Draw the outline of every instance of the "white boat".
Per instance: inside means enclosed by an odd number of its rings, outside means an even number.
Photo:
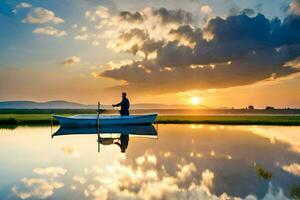
[[[155,123],[154,122],[157,116],[157,113],[151,113],[153,114],[135,115],[126,116],[110,115],[99,115],[99,126],[116,125],[143,125]],[[79,114],[81,115],[67,116],[69,117],[63,116],[54,115],[54,118],[58,120],[61,126],[68,127],[97,127],[98,125],[98,115],[96,114],[83,114],[85,115]]]

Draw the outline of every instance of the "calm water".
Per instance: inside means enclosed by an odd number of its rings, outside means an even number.
[[[0,129],[0,199],[117,199],[231,199],[235,198],[250,199],[291,199],[291,191],[300,186],[300,127],[260,126],[230,126],[208,125],[158,125],[157,136],[150,127],[143,136],[135,134],[128,137],[122,137],[118,134],[101,134],[99,138],[97,134],[81,135],[63,135],[51,137],[51,127],[19,127],[15,129]],[[269,181],[258,175],[257,170],[259,166],[272,173],[272,177]],[[76,130],[68,130],[64,133],[76,132]],[[53,127],[53,134],[59,127]],[[117,130],[110,130],[106,132],[119,131]],[[93,132],[86,129],[85,132]],[[98,149],[98,141],[101,142]],[[126,152],[121,154],[121,150]]]

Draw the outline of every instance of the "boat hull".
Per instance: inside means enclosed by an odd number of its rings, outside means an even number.
[[[157,116],[156,112],[155,114],[136,115],[126,116],[101,116],[100,114],[99,120],[99,124],[100,126],[121,125],[147,125],[154,123],[155,120]],[[68,117],[55,115],[54,118],[58,120],[61,126],[68,127],[97,127],[97,115],[79,115]]]

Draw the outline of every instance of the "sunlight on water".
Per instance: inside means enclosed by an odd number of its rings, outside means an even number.
[[[143,135],[130,135],[125,153],[121,153],[121,147],[116,144],[120,139],[120,134],[101,134],[99,138],[106,142],[101,144],[98,153],[98,138],[97,134],[80,135],[76,134],[62,135],[51,137],[51,127],[18,127],[14,129],[0,129],[1,162],[0,171],[0,193],[1,199],[130,199],[230,199],[234,198],[249,199],[291,199],[291,189],[300,186],[300,157],[299,150],[300,138],[297,127],[263,126],[232,126],[210,125],[158,125],[158,137]],[[258,176],[256,170],[259,166],[272,174],[272,178],[268,180]],[[53,127],[53,133],[57,131],[59,127]]]

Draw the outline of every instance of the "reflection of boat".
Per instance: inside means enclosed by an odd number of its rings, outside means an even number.
[[[96,133],[103,134],[107,133],[109,134],[114,133],[131,135],[150,136],[157,136],[157,132],[153,125],[145,125],[141,126],[101,126],[98,131],[97,128],[87,128],[89,127],[83,128],[78,128],[64,127],[60,127],[52,136],[70,135],[83,134],[98,134]]]
[[[98,141],[98,151],[100,151],[100,144],[105,145],[111,145],[113,144],[119,146],[122,153],[124,153],[126,150],[128,146],[129,140],[129,135],[138,136],[138,137],[157,138],[157,132],[153,125],[141,126],[142,125],[138,126],[101,126],[98,130],[98,128],[85,127],[81,128],[77,128],[65,127],[61,126],[53,135],[52,133],[52,137],[56,136],[73,135],[97,134],[98,138],[97,143]],[[103,134],[109,134],[104,137],[100,136]]]
[[[99,122],[100,126],[103,125],[130,125],[147,124],[153,124],[157,116],[156,112],[152,114],[136,115],[125,116],[109,115],[100,115],[99,118]],[[55,115],[54,118],[56,118],[62,126],[75,127],[96,127],[97,125],[97,115],[93,114],[91,115],[77,115],[68,117]]]

